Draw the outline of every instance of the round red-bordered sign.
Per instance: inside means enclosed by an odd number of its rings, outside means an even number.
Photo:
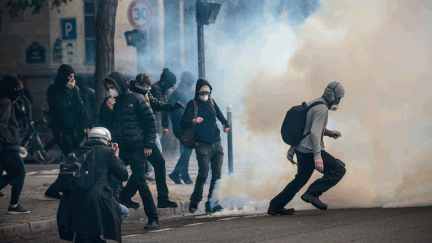
[[[134,28],[142,30],[146,29],[151,23],[151,22],[153,18],[153,10],[151,4],[146,0],[134,0],[129,4],[128,11],[128,19],[130,23]]]

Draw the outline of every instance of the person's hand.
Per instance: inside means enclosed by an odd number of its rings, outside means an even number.
[[[175,109],[177,109],[181,108],[186,109],[186,108],[181,102],[177,101],[174,105]]]
[[[229,133],[227,132],[231,129],[229,127],[225,127],[225,125],[223,125],[223,130],[225,133]]]
[[[85,130],[84,128],[84,133],[87,134],[89,133],[90,129],[91,128],[86,128]]]
[[[113,110],[114,105],[116,102],[115,98],[114,97],[110,97],[107,101],[106,103],[108,107],[108,109]]]
[[[164,127],[163,132],[163,136],[164,136],[168,135],[169,129],[165,129]]]
[[[72,89],[75,87],[76,82],[73,78],[72,80],[68,81],[66,85],[67,88]]]
[[[119,157],[119,153],[120,149],[118,148],[118,144],[116,143],[111,143],[111,147],[114,149],[115,153],[116,156]]]
[[[323,160],[321,159],[316,159],[315,162],[315,169],[320,172],[322,173],[324,169]]]
[[[199,117],[197,118],[192,120],[193,123],[195,124],[199,123],[198,124],[202,122],[203,120],[203,118]]]
[[[152,152],[152,149],[144,148],[144,153],[145,157],[147,157],[151,156]]]
[[[341,137],[341,133],[337,131],[331,131],[331,134],[328,136],[333,138],[336,139],[338,138]]]

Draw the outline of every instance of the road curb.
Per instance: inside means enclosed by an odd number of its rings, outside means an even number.
[[[0,227],[0,239],[17,236],[23,235],[27,235],[36,234],[48,231],[57,230],[57,219],[50,219],[52,220],[47,220],[37,221],[28,223],[13,225]],[[189,202],[178,202],[179,206],[178,208],[158,208],[159,219],[165,219],[169,217],[176,216],[180,216],[188,213]],[[144,213],[143,206],[138,209],[130,209],[130,214],[128,218],[125,223],[141,220],[146,220],[147,218]]]

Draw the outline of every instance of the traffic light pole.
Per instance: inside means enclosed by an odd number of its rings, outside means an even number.
[[[198,63],[199,79],[205,79],[205,61],[204,42],[204,26],[201,21],[197,21],[197,26],[198,32],[197,30],[198,38]]]

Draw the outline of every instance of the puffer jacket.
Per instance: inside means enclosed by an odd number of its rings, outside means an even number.
[[[112,141],[119,144],[120,149],[132,150],[144,148],[151,148],[155,145],[156,133],[156,120],[147,98],[140,94],[131,92],[129,88],[126,80],[120,72],[112,72],[108,77],[104,79],[105,88],[108,80],[114,83],[119,93],[119,96],[115,98],[116,102],[113,110],[110,110],[106,104],[108,98],[105,99],[100,109],[100,121],[104,127],[108,128],[112,135]]]

